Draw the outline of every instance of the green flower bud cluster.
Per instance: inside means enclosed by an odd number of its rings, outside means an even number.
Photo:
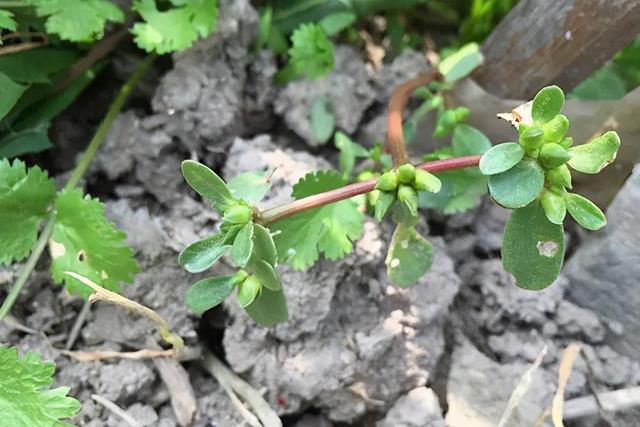
[[[223,219],[224,223],[237,225],[241,225],[246,224],[252,220],[253,216],[253,209],[244,202],[240,202],[234,205],[233,205],[226,209],[223,215]]]
[[[417,217],[418,211],[418,191],[427,191],[435,193],[439,192],[441,187],[441,182],[435,175],[409,164],[405,164],[400,166],[395,170],[384,173],[378,180],[375,187],[380,193],[377,201],[375,205],[375,216],[378,221],[382,219],[393,205],[396,200],[405,206],[409,212],[411,216]]]

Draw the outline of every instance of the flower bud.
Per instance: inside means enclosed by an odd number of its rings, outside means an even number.
[[[544,137],[543,138],[545,142],[551,142],[560,143],[564,138],[569,128],[569,122],[568,118],[564,115],[558,114],[550,121],[542,125],[542,129],[544,133]]]
[[[553,185],[557,185],[562,187],[572,189],[571,174],[566,164],[550,169],[546,173],[546,177],[547,181]]]
[[[224,223],[239,224],[246,224],[252,219],[253,213],[252,209],[245,205],[239,204],[233,206],[229,208],[224,212],[223,219]]]
[[[398,181],[397,176],[395,172],[386,172],[379,178],[375,186],[375,190],[388,191],[395,191],[398,185]]]
[[[538,157],[538,160],[542,166],[548,169],[555,168],[564,164],[570,159],[570,153],[564,148],[560,145],[555,143],[545,143],[540,149]]]
[[[418,208],[418,196],[416,191],[413,187],[406,185],[400,185],[398,189],[397,196],[398,201],[405,204],[409,211],[412,216],[417,216]]]
[[[555,192],[545,189],[540,198],[541,204],[546,215],[550,222],[561,225],[566,215],[566,204],[563,197]]]
[[[540,147],[544,143],[543,139],[544,133],[541,128],[531,126],[526,128],[520,135],[519,142],[525,149],[530,150],[534,150]]]
[[[469,109],[465,107],[458,107],[453,110],[454,115],[456,123],[461,123],[465,121],[468,117],[470,113]]]
[[[571,137],[566,137],[559,143],[563,148],[568,149],[573,145],[573,138]]]
[[[428,172],[421,169],[417,169],[415,178],[414,183],[414,188],[419,191],[428,191],[433,193],[437,193],[440,191],[442,184],[440,180],[434,175]]]
[[[416,174],[416,168],[412,165],[407,163],[402,165],[398,167],[397,172],[398,182],[402,184],[411,184],[414,182]]]

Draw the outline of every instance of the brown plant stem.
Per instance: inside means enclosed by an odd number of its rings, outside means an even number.
[[[388,127],[385,148],[388,153],[392,155],[393,166],[397,167],[408,162],[408,158],[405,147],[403,131],[403,113],[413,91],[420,87],[433,81],[439,80],[442,76],[437,70],[432,70],[404,83],[395,89],[390,99],[388,107]]]
[[[262,224],[267,224],[292,215],[350,198],[373,191],[378,179],[369,180],[352,184],[336,189],[310,196],[260,212],[255,221]],[[423,163],[415,166],[416,167],[432,173],[477,166],[480,160],[480,156],[466,156]]]

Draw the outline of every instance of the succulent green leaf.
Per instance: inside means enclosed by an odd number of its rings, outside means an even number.
[[[326,96],[319,96],[314,101],[312,105],[310,119],[312,132],[315,139],[319,144],[325,144],[331,137],[335,129],[336,120],[331,108],[331,100]]]
[[[531,159],[524,159],[507,171],[489,177],[489,190],[491,195],[496,202],[505,207],[514,209],[523,207],[529,204],[539,196],[543,188],[544,182],[544,174],[541,168],[535,160]]]
[[[563,197],[553,191],[545,189],[542,194],[540,200],[542,206],[546,216],[551,223],[558,224],[562,224],[566,215],[566,205]]]
[[[605,226],[607,222],[605,215],[595,204],[583,196],[573,193],[567,193],[565,196],[565,200],[568,211],[575,220],[586,229],[594,231],[598,230]]]
[[[442,187],[442,183],[440,179],[435,175],[419,168],[416,172],[416,176],[413,184],[415,189],[419,191],[428,191],[434,193],[438,193]]]
[[[252,268],[256,276],[264,287],[272,291],[278,291],[281,287],[281,283],[276,271],[269,263],[263,260],[260,260],[253,264],[252,263]]]
[[[556,143],[544,143],[539,150],[538,159],[542,166],[549,169],[558,167],[568,162],[571,157],[570,152],[560,145]]]
[[[251,221],[253,214],[253,210],[248,206],[244,204],[237,204],[232,206],[225,210],[223,217],[223,222],[227,224],[234,224],[243,225]]]
[[[385,217],[393,205],[395,201],[395,196],[393,193],[380,191],[377,199],[375,203],[375,209],[374,214],[375,218],[379,223]]]
[[[571,157],[568,163],[574,169],[578,171],[590,174],[595,174],[599,172],[610,163],[615,160],[620,143],[620,139],[618,135],[615,131],[609,131],[597,138],[586,144],[575,146],[570,149]]]
[[[485,153],[482,157],[479,164],[480,171],[485,175],[495,175],[507,171],[519,163],[522,159],[524,155],[524,148],[519,144],[512,142],[508,142],[494,146]]]
[[[340,171],[347,175],[351,174],[355,165],[356,157],[364,158],[369,157],[369,152],[363,146],[352,141],[347,135],[339,131],[335,133],[334,140],[335,147],[340,151],[339,162],[339,167]]]
[[[565,164],[552,169],[551,169],[546,172],[546,178],[551,184],[560,186],[564,188],[572,188],[572,180],[570,171],[566,164]]]
[[[60,191],[55,201],[55,223],[49,246],[52,259],[51,266],[52,277],[56,283],[64,282],[68,291],[86,298],[93,293],[93,289],[63,272],[70,271],[82,275],[105,288],[115,292],[120,292],[119,282],[131,283],[139,268],[132,249],[125,245],[126,234],[105,218],[103,204],[97,199],[82,195],[79,189]]]
[[[237,301],[241,308],[245,308],[254,302],[254,301],[259,294],[262,288],[262,284],[258,277],[254,275],[248,277],[238,285]]]
[[[261,291],[255,300],[245,310],[257,323],[263,326],[272,326],[278,323],[285,322],[288,318],[288,311],[285,296],[283,290],[272,291],[263,286]]]
[[[481,155],[487,152],[491,147],[491,142],[481,131],[471,126],[464,124],[458,124],[453,131],[452,144],[454,156],[460,156]]]
[[[246,172],[235,177],[228,181],[227,187],[234,199],[244,200],[248,203],[256,203],[262,200],[271,187],[271,183],[270,183],[266,172]]]
[[[505,270],[514,276],[519,287],[530,290],[541,290],[552,284],[559,274],[562,266],[564,255],[564,234],[562,225],[553,224],[549,221],[539,203],[535,202],[526,207],[514,211],[505,228],[501,253]]]
[[[288,261],[293,268],[299,270],[306,269],[315,263],[319,257],[320,252],[324,253],[326,257],[332,260],[340,259],[352,250],[352,242],[362,236],[364,215],[359,211],[356,203],[351,200],[345,200],[301,213],[278,221],[272,224],[270,228],[274,233],[274,239],[280,261]],[[293,191],[293,197],[297,199],[337,188],[347,184],[343,174],[335,171],[321,171],[308,174],[295,185]]]
[[[254,231],[253,223],[249,222],[242,227],[235,237],[231,251],[231,257],[238,266],[245,267],[250,260],[253,249],[253,229]]]
[[[223,180],[218,175],[205,165],[195,161],[189,160],[184,160],[181,165],[182,173],[188,184],[199,194],[213,203],[213,207],[221,214],[230,206],[235,202],[231,193]]]
[[[223,302],[231,293],[240,280],[236,274],[232,276],[214,277],[203,279],[193,284],[186,294],[186,304],[189,309],[197,314],[201,314]]]
[[[396,190],[398,185],[398,180],[397,175],[395,171],[390,171],[383,173],[377,181],[375,187],[376,190],[387,192],[391,192]]]
[[[36,166],[27,169],[25,163],[16,159],[12,164],[6,159],[1,159],[0,164],[0,264],[9,264],[21,260],[27,256],[36,242],[39,222],[47,215],[47,211],[55,196],[55,183],[46,173]]]
[[[407,163],[402,165],[397,168],[397,178],[399,183],[404,184],[411,184],[415,181],[416,170],[415,166]]]
[[[569,120],[566,116],[562,114],[557,114],[553,119],[546,123],[541,126],[544,133],[544,137],[543,138],[545,142],[560,143],[565,137],[570,125]]]
[[[532,111],[532,117],[534,121],[539,124],[543,124],[548,122],[555,118],[560,112],[565,100],[563,91],[557,86],[553,85],[554,86],[548,86],[539,91],[533,100]]]
[[[225,244],[225,234],[219,233],[206,239],[197,241],[191,244],[181,252],[178,259],[180,263],[188,272],[197,273],[204,271],[210,267],[230,249],[231,245]]]
[[[479,45],[474,42],[466,45],[440,62],[438,68],[441,74],[444,75],[444,80],[447,82],[455,82],[455,81],[465,77],[483,62],[483,57],[480,52]]]
[[[519,139],[521,145],[528,150],[534,150],[540,147],[544,142],[544,133],[542,129],[538,127],[530,126],[526,126],[523,124],[521,124],[519,130],[520,134]]]
[[[266,261],[268,263],[273,267],[275,267],[277,262],[277,253],[274,241],[268,229],[259,224],[254,224],[254,228],[253,232],[254,238],[253,256],[257,259]]]
[[[49,388],[54,381],[53,376],[56,366],[52,363],[42,363],[39,354],[31,352],[26,353],[23,357],[19,357],[17,349],[12,347],[0,347],[0,412],[2,425],[16,427],[50,426],[54,427],[71,426],[61,420],[73,417],[80,409],[80,402],[73,398],[67,396],[69,387]]]
[[[397,200],[401,203],[405,205],[409,213],[413,217],[418,217],[418,196],[416,191],[414,188],[407,185],[400,185],[397,192]]]
[[[416,284],[420,278],[429,270],[433,260],[433,249],[431,243],[420,235],[413,226],[409,226],[401,223],[397,225],[392,238],[386,261],[388,278],[397,286],[404,288],[410,287]]]

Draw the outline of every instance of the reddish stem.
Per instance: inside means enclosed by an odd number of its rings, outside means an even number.
[[[350,198],[373,191],[376,183],[377,179],[369,180],[352,184],[333,190],[310,196],[260,212],[258,215],[257,222],[267,224],[292,215]],[[432,173],[477,166],[480,160],[480,156],[466,156],[461,157],[423,163],[415,166]]]

